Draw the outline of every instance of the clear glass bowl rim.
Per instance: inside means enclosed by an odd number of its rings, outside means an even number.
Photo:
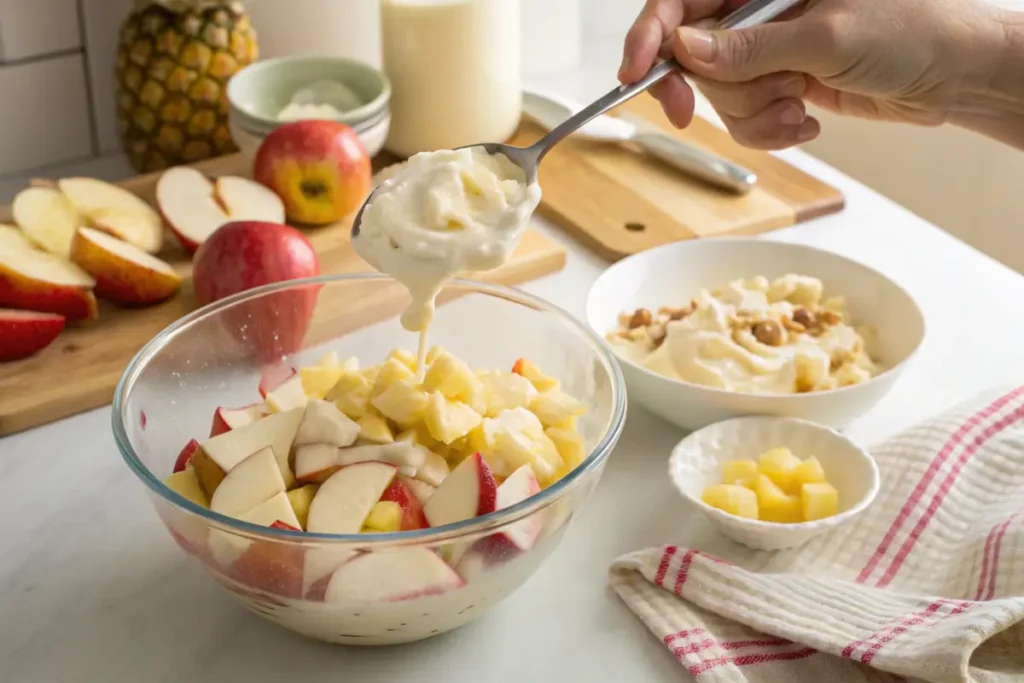
[[[126,431],[124,418],[131,389],[138,376],[153,358],[177,335],[196,323],[234,305],[269,294],[299,287],[346,282],[397,282],[388,276],[376,273],[324,275],[269,284],[242,292],[202,307],[179,319],[154,336],[132,359],[118,382],[113,399],[111,424],[116,445],[127,465],[150,490],[172,505],[204,520],[213,526],[245,536],[292,542],[346,542],[364,547],[417,545],[429,543],[440,543],[468,535],[490,531],[509,525],[558,501],[590,472],[600,467],[610,454],[624,427],[626,412],[626,391],[622,373],[613,352],[595,331],[563,309],[514,287],[461,278],[453,279],[445,288],[462,288],[497,297],[538,311],[554,314],[591,344],[609,375],[613,403],[608,428],[584,461],[562,479],[528,499],[517,504],[488,514],[435,528],[388,533],[326,534],[267,527],[238,520],[195,504],[169,488],[140,460],[131,445]]]

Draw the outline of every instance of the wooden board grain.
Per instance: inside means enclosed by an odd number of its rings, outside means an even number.
[[[673,135],[747,167],[759,176],[758,186],[745,196],[737,196],[692,178],[650,156],[621,145],[590,142],[570,139],[556,146],[545,159],[538,173],[544,194],[541,213],[609,260],[616,260],[638,252],[672,242],[700,237],[763,233],[843,209],[844,199],[842,193],[770,154],[741,147],[726,132],[699,118],[688,128],[679,132],[667,122],[657,102],[647,94],[621,106],[620,110],[639,116]],[[512,144],[527,145],[542,137],[543,131],[533,123],[524,123]]]
[[[157,333],[197,307],[190,280],[186,281],[179,295],[161,305],[142,309],[120,309],[101,301],[99,320],[66,330],[53,345],[35,356],[22,361],[0,365],[0,437],[110,403],[118,380],[134,354]],[[488,282],[517,284],[560,270],[565,264],[565,249],[536,232],[528,231],[510,262],[497,270],[469,275]],[[355,252],[348,239],[347,223],[304,231],[318,251],[323,274],[365,272],[372,270]],[[395,314],[404,304],[406,293],[397,285],[384,292],[378,289],[373,297],[337,310],[344,315],[347,328],[369,324]],[[307,346],[339,334],[340,316],[326,315],[326,306],[314,318],[307,334]],[[209,175],[247,175],[249,163],[239,155],[208,161],[196,167]],[[185,277],[192,271],[189,257],[169,235],[162,256]],[[154,198],[157,175],[134,178],[120,184],[151,202]],[[10,221],[10,209],[0,209],[0,222]]]

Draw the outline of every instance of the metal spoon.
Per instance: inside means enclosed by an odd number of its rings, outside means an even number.
[[[668,59],[657,64],[641,79],[635,83],[619,86],[566,120],[530,147],[523,148],[500,143],[481,143],[465,146],[458,149],[479,147],[490,155],[501,154],[524,170],[529,184],[536,183],[539,164],[550,149],[577,129],[598,116],[635,97],[678,70],[683,69],[675,59]],[[802,2],[802,0],[752,0],[717,23],[716,29],[739,29],[752,27],[768,22]],[[380,186],[368,196],[352,224],[352,237],[358,237],[364,210],[371,204]]]

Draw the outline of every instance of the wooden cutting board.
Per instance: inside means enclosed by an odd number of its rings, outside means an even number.
[[[68,329],[49,347],[30,359],[0,365],[0,437],[108,404],[124,369],[138,350],[162,329],[197,307],[190,280],[186,280],[180,294],[159,306],[126,311],[101,301],[99,319],[82,326]],[[565,264],[565,250],[533,230],[527,232],[510,262],[498,270],[469,275],[492,283],[517,284],[560,270]],[[337,336],[357,319],[363,325],[392,315],[401,308],[406,296],[399,286],[384,292],[375,289],[374,299],[360,299],[364,312],[340,306],[347,319],[344,329],[336,317],[326,318],[319,309],[307,335],[307,344]],[[305,231],[318,252],[322,273],[352,273],[372,270],[353,250],[348,237],[348,223]],[[196,165],[209,176],[249,174],[249,164],[240,154]],[[164,252],[159,255],[184,276],[191,274],[191,259],[168,234]],[[120,184],[153,203],[158,174],[131,179]],[[11,221],[10,208],[1,208],[0,223]]]
[[[539,211],[607,259],[614,260],[664,244],[699,237],[763,233],[843,209],[844,196],[838,191],[770,154],[741,147],[724,131],[697,117],[688,129],[679,132],[668,123],[655,99],[643,94],[619,109],[643,118],[671,134],[755,171],[759,179],[757,188],[742,197],[698,181],[648,155],[620,145],[575,140],[571,138],[555,147],[541,164],[539,176],[545,197]],[[543,131],[533,123],[525,123],[511,144],[527,145],[542,137]]]

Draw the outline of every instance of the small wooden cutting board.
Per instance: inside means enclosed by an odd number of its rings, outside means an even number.
[[[698,117],[682,132],[672,127],[651,95],[641,95],[618,109],[640,117],[679,138],[755,171],[759,179],[757,187],[742,197],[704,183],[640,151],[617,144],[589,142],[570,138],[554,148],[541,164],[539,175],[544,197],[540,212],[605,258],[613,261],[663,244],[700,237],[763,233],[843,209],[843,194],[769,153],[743,148],[724,131]],[[510,144],[528,145],[544,135],[540,127],[527,121]]]
[[[108,404],[112,399],[116,385],[131,358],[154,336],[167,326],[197,308],[190,280],[186,280],[179,294],[163,304],[143,309],[123,309],[101,302],[99,319],[78,327],[69,327],[50,347],[29,359],[0,365],[0,437]],[[469,275],[484,281],[506,284],[522,283],[559,270],[564,266],[566,255],[563,248],[533,230],[527,232],[510,262],[497,270]],[[353,273],[373,270],[354,252],[349,240],[349,222],[304,231],[316,248],[323,273]],[[209,161],[195,166],[211,177],[225,175],[249,176],[249,162],[239,154]],[[395,314],[405,298],[402,288],[390,289],[391,299],[376,298],[370,303],[375,310],[362,312],[367,325],[378,312],[377,320]],[[159,255],[185,277],[191,274],[191,259],[168,234],[164,251]],[[125,181],[120,184],[153,204],[158,173]],[[328,336],[314,325],[307,337],[307,344],[316,336],[331,337],[341,333],[341,327]],[[10,208],[0,208],[0,222],[11,222]]]

